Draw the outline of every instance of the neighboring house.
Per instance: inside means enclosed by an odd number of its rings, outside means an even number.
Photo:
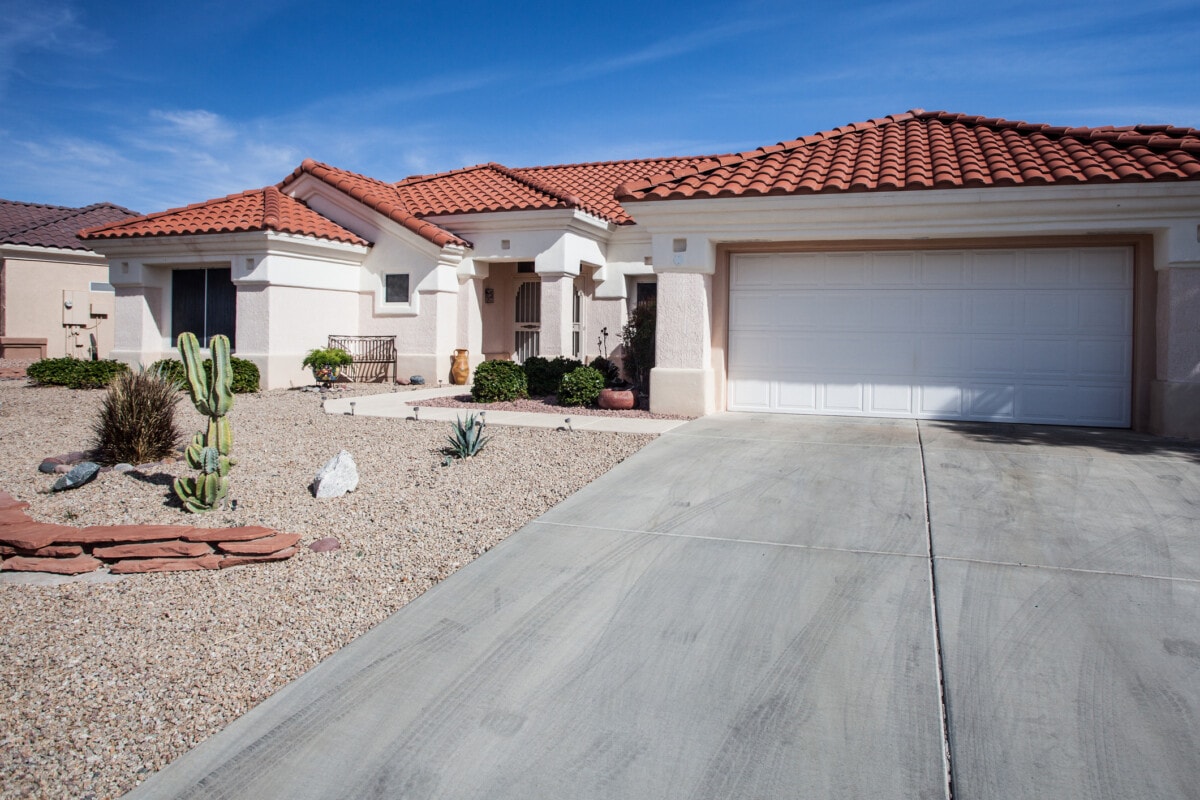
[[[84,240],[109,258],[118,311],[117,357],[145,363],[165,353],[180,328],[235,334],[238,354],[258,362],[268,388],[304,382],[299,359],[329,334],[396,334],[400,374],[444,378],[454,348],[468,348],[474,359],[595,354],[599,330],[617,331],[637,299],[657,294],[657,365],[650,378],[653,411],[701,415],[720,409],[1108,426],[1200,437],[1200,130],[1162,126],[1070,128],[915,110],[733,155],[509,169],[493,164],[388,183],[309,161],[276,186],[87,231]]]
[[[88,249],[76,236],[80,228],[106,224],[137,216],[135,212],[106,202],[75,208],[0,200],[0,357],[32,359],[48,357],[106,358],[112,349],[114,330],[114,292],[108,281],[108,268],[104,257]]]

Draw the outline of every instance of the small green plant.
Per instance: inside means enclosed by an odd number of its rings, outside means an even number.
[[[231,457],[232,431],[226,415],[233,405],[232,378],[228,338],[222,335],[213,336],[210,343],[214,368],[211,377],[204,369],[197,339],[193,333],[185,332],[178,337],[178,347],[186,369],[187,388],[197,410],[209,420],[207,430],[195,433],[185,452],[187,464],[201,473],[195,477],[175,478],[173,489],[188,511],[199,513],[210,510],[228,494],[230,469],[237,462]]]
[[[476,368],[471,391],[473,401],[482,403],[510,401],[528,396],[528,386],[525,372],[520,365],[510,361],[493,360],[483,362]]]
[[[478,420],[474,414],[468,414],[465,421],[461,418],[457,418],[447,439],[449,443],[448,454],[459,459],[468,459],[479,453],[491,437],[483,434],[484,426],[482,420]]]
[[[586,366],[580,366],[563,377],[559,388],[558,401],[560,405],[569,406],[589,406],[595,404],[605,383],[603,374],[594,368]]]
[[[117,375],[109,386],[93,429],[95,436],[93,451],[95,460],[102,464],[110,465],[124,462],[135,465],[162,460],[173,453],[182,437],[175,420],[175,409],[181,398],[177,385],[153,371],[127,371]]]
[[[562,356],[558,356],[552,359],[535,356],[526,359],[523,364],[528,384],[528,391],[531,396],[544,396],[556,394],[563,376],[582,365],[580,361]]]
[[[656,307],[654,301],[638,304],[630,314],[627,322],[622,331],[622,339],[624,350],[625,370],[628,377],[644,389],[648,388],[650,371],[655,365],[655,345]]]
[[[260,387],[260,373],[257,365],[251,361],[231,356],[230,361],[233,375],[232,390],[235,394],[259,392]],[[182,387],[186,382],[186,372],[182,361],[175,359],[163,359],[153,363],[148,371],[160,373],[168,380]],[[212,374],[212,358],[202,361],[207,376]]]
[[[351,364],[353,360],[352,356],[346,351],[340,348],[317,348],[309,351],[302,362],[302,367],[317,368],[325,366],[346,366]]]
[[[118,375],[129,370],[128,366],[120,362],[112,360],[93,361],[63,357],[39,360],[28,367],[26,373],[28,378],[38,384],[64,386],[75,389],[93,389],[106,387]]]

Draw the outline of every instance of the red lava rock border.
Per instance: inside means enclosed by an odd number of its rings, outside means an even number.
[[[31,520],[24,511],[30,506],[0,489],[0,570],[26,571],[73,575],[91,572],[106,566],[114,574],[225,568],[263,562],[285,560],[295,554],[300,535],[278,532],[266,527],[201,528],[183,525],[122,525],[79,528]]]

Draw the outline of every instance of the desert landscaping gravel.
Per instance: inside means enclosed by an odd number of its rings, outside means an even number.
[[[447,423],[323,414],[318,393],[290,390],[238,396],[230,416],[235,435],[231,494],[237,509],[190,516],[170,497],[169,480],[189,471],[183,461],[144,467],[130,473],[106,472],[84,488],[52,495],[46,493],[55,477],[36,471],[41,458],[87,448],[102,392],[28,386],[24,380],[0,380],[0,488],[29,503],[34,519],[72,525],[167,523],[208,526],[261,525],[302,535],[301,548],[290,560],[221,570],[131,575],[113,581],[34,585],[0,584],[0,798],[109,798],[119,796],[549,508],[647,444],[654,436],[498,428],[479,457],[442,466]],[[355,457],[361,478],[357,491],[340,499],[316,500],[307,488],[317,470],[343,447]],[[198,429],[200,418],[185,399],[178,414],[185,436]],[[313,553],[305,545],[331,535],[342,543],[334,552]],[[357,386],[349,394],[380,390]]]

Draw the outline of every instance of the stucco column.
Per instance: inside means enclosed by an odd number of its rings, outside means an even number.
[[[1151,430],[1157,434],[1200,438],[1200,313],[1200,268],[1190,267],[1164,268],[1158,272],[1158,286],[1156,379],[1151,388]]]
[[[159,287],[119,286],[115,288],[114,316],[122,322],[116,327],[111,358],[133,365],[149,365],[163,356],[163,339],[165,334],[160,325],[162,313],[162,291]]]
[[[543,357],[570,356],[572,352],[572,306],[574,291],[574,276],[566,273],[541,274],[541,314],[540,353]]]
[[[715,391],[713,371],[711,367],[711,331],[713,308],[713,275],[709,273],[685,272],[664,272],[659,275],[656,306],[656,366],[651,372],[650,409],[655,413],[695,416],[707,414],[715,410]]]

